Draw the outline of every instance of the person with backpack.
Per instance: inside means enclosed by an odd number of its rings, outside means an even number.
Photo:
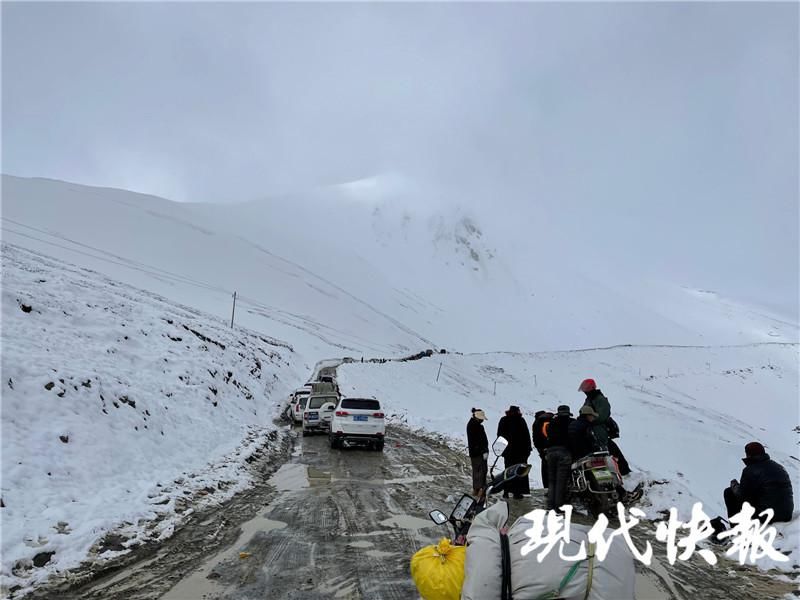
[[[560,507],[566,503],[567,495],[567,488],[571,472],[572,456],[570,447],[569,430],[573,420],[569,405],[560,405],[547,430],[547,452],[546,450],[549,481],[550,485],[548,489],[547,504],[548,510],[560,510]]]
[[[518,406],[512,405],[498,423],[497,435],[503,437],[508,441],[508,445],[503,453],[505,468],[522,463],[526,465],[532,449],[530,430]],[[522,499],[525,494],[530,494],[530,486],[529,479],[527,475],[523,477],[518,477],[505,484],[503,497],[507,498],[512,493],[515,499]]]
[[[468,451],[470,457],[472,469],[473,494],[478,497],[485,487],[488,469],[489,446],[487,436],[483,424],[487,419],[483,410],[473,408],[471,417],[468,422],[466,429],[467,433]]]
[[[539,455],[541,462],[541,476],[543,488],[548,489],[548,474],[547,457],[546,453],[547,449],[547,433],[551,420],[553,417],[553,413],[545,410],[540,410],[535,413],[534,421],[532,427],[532,436],[533,444]]]
[[[630,474],[631,470],[628,462],[614,439],[619,437],[619,426],[611,416],[610,402],[597,386],[594,379],[589,378],[582,381],[578,390],[585,393],[586,398],[584,404],[590,406],[598,414],[591,425],[598,445],[603,449],[607,449],[611,455],[616,458],[620,474],[624,476]]]

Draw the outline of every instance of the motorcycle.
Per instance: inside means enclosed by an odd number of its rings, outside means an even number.
[[[622,478],[615,459],[605,450],[588,455],[574,462],[571,466],[571,479],[568,486],[569,504],[576,498],[581,500],[592,516],[596,518],[601,514],[616,515],[616,503],[621,500]]]
[[[508,445],[507,439],[499,436],[492,445],[492,450],[495,455],[495,459],[490,469],[490,480],[484,490],[477,499],[468,494],[463,494],[451,512],[449,517],[439,510],[430,510],[429,517],[438,525],[451,524],[454,532],[453,545],[460,546],[466,545],[466,537],[475,516],[486,509],[489,496],[502,491],[505,484],[515,478],[527,476],[531,468],[530,464],[518,464],[510,466],[495,478],[494,471],[498,460]]]

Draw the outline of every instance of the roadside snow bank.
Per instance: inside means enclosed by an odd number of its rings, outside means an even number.
[[[224,498],[247,486],[249,477],[245,461],[278,438],[272,422],[278,403],[299,378],[294,370],[295,356],[289,344],[228,326],[220,320],[63,262],[3,244],[2,335],[2,576],[4,589],[25,588],[53,574],[75,566],[88,557],[106,559],[141,542],[170,535],[177,520],[189,513],[197,500]]]
[[[694,502],[701,501],[708,515],[724,514],[722,492],[732,478],[740,478],[744,444],[754,440],[762,441],[770,454],[794,476],[795,504],[800,504],[800,462],[797,458],[798,390],[798,344],[761,344],[748,346],[703,348],[653,347],[624,347],[596,350],[526,354],[501,353],[462,355],[446,354],[413,362],[361,363],[343,364],[339,369],[339,382],[343,395],[374,395],[382,400],[388,418],[408,425],[440,433],[466,446],[465,427],[472,407],[483,408],[489,419],[485,428],[492,439],[499,419],[510,404],[520,405],[530,426],[536,409],[555,409],[560,404],[569,404],[576,415],[584,396],[576,390],[582,378],[593,377],[612,403],[612,412],[622,431],[619,443],[635,472],[627,479],[629,487],[642,480],[647,483],[643,507],[650,518],[661,518],[660,512],[676,506],[681,519],[688,522]],[[800,538],[796,521],[778,526],[780,536],[775,545],[791,555],[783,569],[800,563]],[[537,467],[531,473],[532,484],[541,488]],[[776,565],[766,560],[759,563],[764,569]]]

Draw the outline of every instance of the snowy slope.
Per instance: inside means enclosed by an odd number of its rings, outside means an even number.
[[[232,330],[221,320],[58,260],[3,244],[2,337],[2,536],[2,585],[28,585],[60,570],[75,566],[91,552],[105,559],[115,554],[94,544],[112,530],[124,535],[126,547],[170,534],[176,522],[198,503],[223,499],[248,485],[249,476],[243,461],[265,443],[276,447],[275,407],[306,373],[289,343],[239,328]],[[46,568],[30,568],[35,556],[55,551]]]
[[[587,254],[543,214],[534,222],[518,222],[509,214],[502,227],[474,212],[444,208],[436,193],[397,176],[373,178],[286,197],[246,203],[218,205],[183,204],[127,192],[42,180],[3,176],[3,236],[10,242],[49,253],[64,253],[72,261],[222,317],[230,315],[232,291],[237,290],[241,298],[239,317],[243,325],[291,340],[302,355],[319,356],[335,354],[396,355],[436,346],[468,351],[505,350],[533,351],[611,345],[620,343],[725,344],[798,340],[798,326],[794,317],[788,318],[674,281],[641,277],[603,259],[602,244]]]
[[[639,344],[699,345],[704,348],[633,347],[599,351],[528,354],[445,355],[440,384],[434,383],[438,361],[346,366],[342,378],[357,393],[375,392],[409,423],[461,438],[469,407],[480,404],[494,421],[512,401],[531,411],[565,401],[577,407],[577,382],[590,374],[603,384],[623,428],[622,445],[639,472],[668,484],[649,488],[648,499],[654,511],[695,497],[720,513],[720,491],[740,470],[741,445],[759,436],[787,467],[796,453],[797,320],[681,282],[642,276],[605,259],[601,244],[589,254],[542,214],[529,223],[504,214],[502,226],[476,212],[443,208],[434,191],[397,177],[376,177],[281,198],[226,205],[181,204],[141,194],[47,180],[2,176],[2,224],[3,248],[3,575],[15,561],[55,549],[54,566],[73,564],[113,525],[173,510],[180,489],[168,483],[181,476],[195,490],[217,480],[231,481],[223,494],[245,484],[239,459],[269,431],[272,405],[303,380],[318,360],[343,356],[391,357],[439,347],[464,351],[510,350],[529,351]],[[235,333],[228,328],[233,291],[238,291]],[[90,481],[102,481],[102,491],[89,496]]]
[[[652,518],[675,505],[687,521],[694,502],[701,501],[709,515],[724,514],[722,490],[741,473],[744,444],[754,440],[762,441],[773,458],[786,467],[795,479],[794,490],[800,490],[800,461],[798,457],[798,344],[760,344],[735,347],[623,347],[585,351],[530,354],[501,353],[462,355],[447,354],[410,362],[390,362],[383,364],[345,364],[338,371],[343,394],[374,395],[383,401],[385,410],[392,419],[449,436],[458,443],[466,445],[465,428],[472,407],[484,408],[489,419],[486,428],[490,436],[496,432],[497,421],[511,403],[521,407],[529,426],[537,409],[555,410],[559,404],[569,404],[576,415],[584,396],[576,390],[582,378],[594,377],[611,402],[613,415],[621,427],[620,445],[634,470],[629,485],[639,481],[660,482],[647,488],[644,505]],[[797,523],[783,527],[794,548],[792,565],[799,561]],[[540,488],[538,473],[531,476]]]

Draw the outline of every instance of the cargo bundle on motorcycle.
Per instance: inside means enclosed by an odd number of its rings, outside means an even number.
[[[535,529],[533,521],[521,517],[507,530],[508,506],[504,501],[489,506],[488,499],[505,488],[507,483],[519,477],[527,477],[531,465],[518,464],[508,467],[498,476],[494,476],[495,459],[485,491],[477,498],[464,494],[447,517],[441,510],[430,510],[429,517],[438,525],[451,524],[453,531],[453,542],[424,548],[412,558],[412,577],[423,600],[576,600],[633,600],[635,579],[634,557],[620,536],[613,539],[602,562],[596,557],[594,548],[588,541],[589,526],[571,524],[568,534],[568,541],[559,549],[559,543],[539,562],[540,549],[523,554],[522,550],[530,541],[528,534]],[[576,467],[583,465],[580,483],[584,489],[602,498],[611,497],[606,488],[609,484],[611,492],[621,478],[607,453],[590,455]],[[499,458],[507,445],[506,439],[499,436],[492,446],[493,453]],[[586,557],[576,561],[562,559],[559,550],[566,557],[577,556],[582,542],[586,551]],[[465,554],[450,556],[451,548],[466,549]]]
[[[413,556],[411,562],[411,574],[417,588],[424,600],[459,600],[464,577],[465,546],[456,546],[451,544],[449,539],[443,537],[438,544],[424,547]]]
[[[499,502],[476,516],[467,535],[467,547],[464,582],[461,595],[461,600],[499,600],[512,597],[516,600],[543,600],[556,598],[567,600],[634,600],[635,571],[634,560],[629,549],[619,537],[614,538],[607,555],[602,562],[597,559],[587,537],[590,526],[572,524],[570,528],[570,542],[563,547],[564,556],[577,555],[581,541],[587,550],[587,557],[579,562],[560,559],[558,545],[539,562],[537,558],[541,549],[534,550],[523,557],[521,550],[530,540],[526,533],[534,523],[526,518],[519,518],[507,532],[507,550],[504,558],[502,529],[508,518],[507,503]]]

